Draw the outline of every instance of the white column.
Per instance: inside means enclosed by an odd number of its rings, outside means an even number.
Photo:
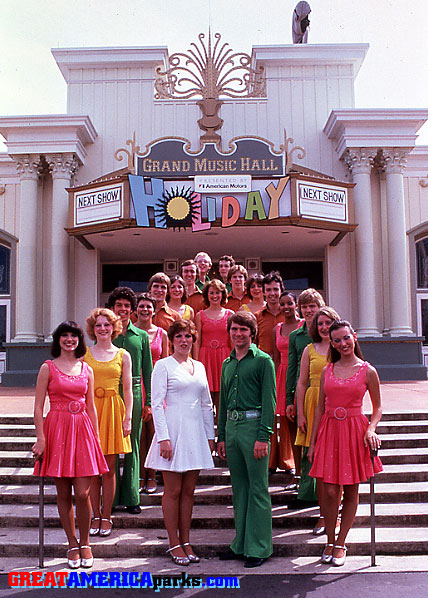
[[[378,336],[376,307],[378,303],[377,290],[379,286],[376,280],[375,263],[375,240],[373,228],[373,216],[370,181],[370,175],[374,159],[376,155],[376,150],[360,148],[351,148],[346,151],[343,158],[352,175],[355,184],[354,193],[355,218],[358,225],[355,231],[356,266],[357,282],[357,299],[358,321],[357,330],[360,336]]]
[[[70,319],[69,308],[69,237],[65,231],[68,221],[68,194],[66,190],[71,184],[71,177],[77,169],[78,164],[73,154],[58,154],[56,155],[47,155],[46,159],[53,179],[52,192],[51,221],[51,237],[48,241],[49,253],[48,291],[46,297],[50,304],[48,329],[51,333],[63,320]]]
[[[40,295],[38,291],[37,268],[38,243],[39,233],[37,226],[38,222],[38,187],[40,155],[25,155],[23,156],[12,156],[16,162],[20,178],[20,210],[17,279],[16,324],[16,335],[12,341],[17,342],[36,342],[41,340],[42,336],[37,325],[37,300]]]
[[[385,164],[388,242],[389,270],[390,328],[390,334],[393,336],[414,335],[411,326],[408,247],[406,233],[405,204],[403,178],[403,171],[409,149],[403,148],[388,148],[383,150],[383,159]]]

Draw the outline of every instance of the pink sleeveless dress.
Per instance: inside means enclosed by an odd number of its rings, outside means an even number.
[[[108,468],[98,441],[91,421],[86,410],[86,394],[88,386],[89,370],[88,365],[82,361],[82,369],[80,375],[74,376],[67,375],[60,371],[52,360],[48,360],[49,374],[48,391],[50,403],[50,410],[44,421],[45,449],[40,475],[56,477],[82,477],[98,475],[108,472]],[[35,475],[39,474],[39,462],[33,471]]]
[[[375,457],[373,470],[369,447],[364,446],[364,436],[369,424],[368,420],[362,412],[363,398],[367,390],[366,377],[368,363],[364,362],[354,376],[343,380],[335,377],[334,372],[334,364],[328,364],[325,374],[324,390],[326,395],[325,402],[325,411],[319,426],[312,468],[310,472],[311,477],[320,478],[324,482],[341,485],[357,484],[366,480],[383,469],[379,458]]]
[[[229,316],[235,312],[229,309],[225,309],[225,314],[220,320],[214,320],[205,315],[205,310],[201,311],[202,342],[199,354],[199,359],[205,366],[210,392],[216,392],[220,391],[220,383],[222,364],[225,359],[229,356],[231,349],[229,335],[227,331],[227,321]]]
[[[158,327],[156,334],[152,342],[150,342],[150,347],[152,359],[153,367],[161,356],[162,352],[162,328]]]

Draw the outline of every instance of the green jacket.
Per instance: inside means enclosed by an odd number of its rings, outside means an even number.
[[[303,326],[291,332],[289,336],[289,340],[288,363],[286,379],[286,405],[294,405],[294,397],[300,372],[300,363],[303,352],[307,345],[313,342],[308,332],[306,321]]]
[[[125,335],[121,334],[113,340],[113,344],[118,347],[126,349],[130,353],[132,361],[132,376],[134,400],[136,396],[141,398],[141,379],[143,382],[146,396],[145,405],[151,406],[151,377],[153,368],[150,347],[149,337],[146,331],[140,329],[133,325],[130,321]]]
[[[274,364],[270,356],[259,349],[255,344],[251,344],[247,353],[239,362],[236,358],[235,350],[232,350],[231,355],[223,362],[221,378],[220,401],[220,406],[218,426],[218,441],[224,441],[227,415],[228,410],[244,411],[257,409],[261,410],[261,417],[257,440],[263,442],[269,442],[273,429],[276,401],[276,388]]]

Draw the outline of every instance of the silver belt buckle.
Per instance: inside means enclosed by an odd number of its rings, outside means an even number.
[[[232,421],[238,421],[239,419],[239,412],[236,410],[232,410],[231,413],[231,417]]]
[[[342,421],[347,418],[347,410],[343,407],[336,407],[334,411],[334,416],[337,420]]]

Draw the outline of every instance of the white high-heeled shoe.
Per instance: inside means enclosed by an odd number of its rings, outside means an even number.
[[[336,545],[335,544],[334,549],[338,548],[344,550],[344,553],[342,557],[332,557],[332,561],[331,561],[334,566],[343,566],[345,562],[347,549],[345,546]]]
[[[81,566],[84,568],[91,568],[93,565],[94,561],[94,557],[92,556],[88,558],[87,559],[82,557],[81,558]],[[87,548],[91,549],[91,547],[87,545],[84,545],[80,546],[80,549],[84,549]]]
[[[334,548],[334,544],[328,543],[326,545],[322,554],[321,561],[324,564],[330,564],[332,561],[332,554],[325,554],[326,549],[327,547],[331,547]]]
[[[69,568],[72,569],[77,569],[81,566],[80,551],[79,553],[79,558],[75,560],[69,558],[69,553],[75,550],[79,551],[79,546],[77,546],[67,550],[67,563]]]

